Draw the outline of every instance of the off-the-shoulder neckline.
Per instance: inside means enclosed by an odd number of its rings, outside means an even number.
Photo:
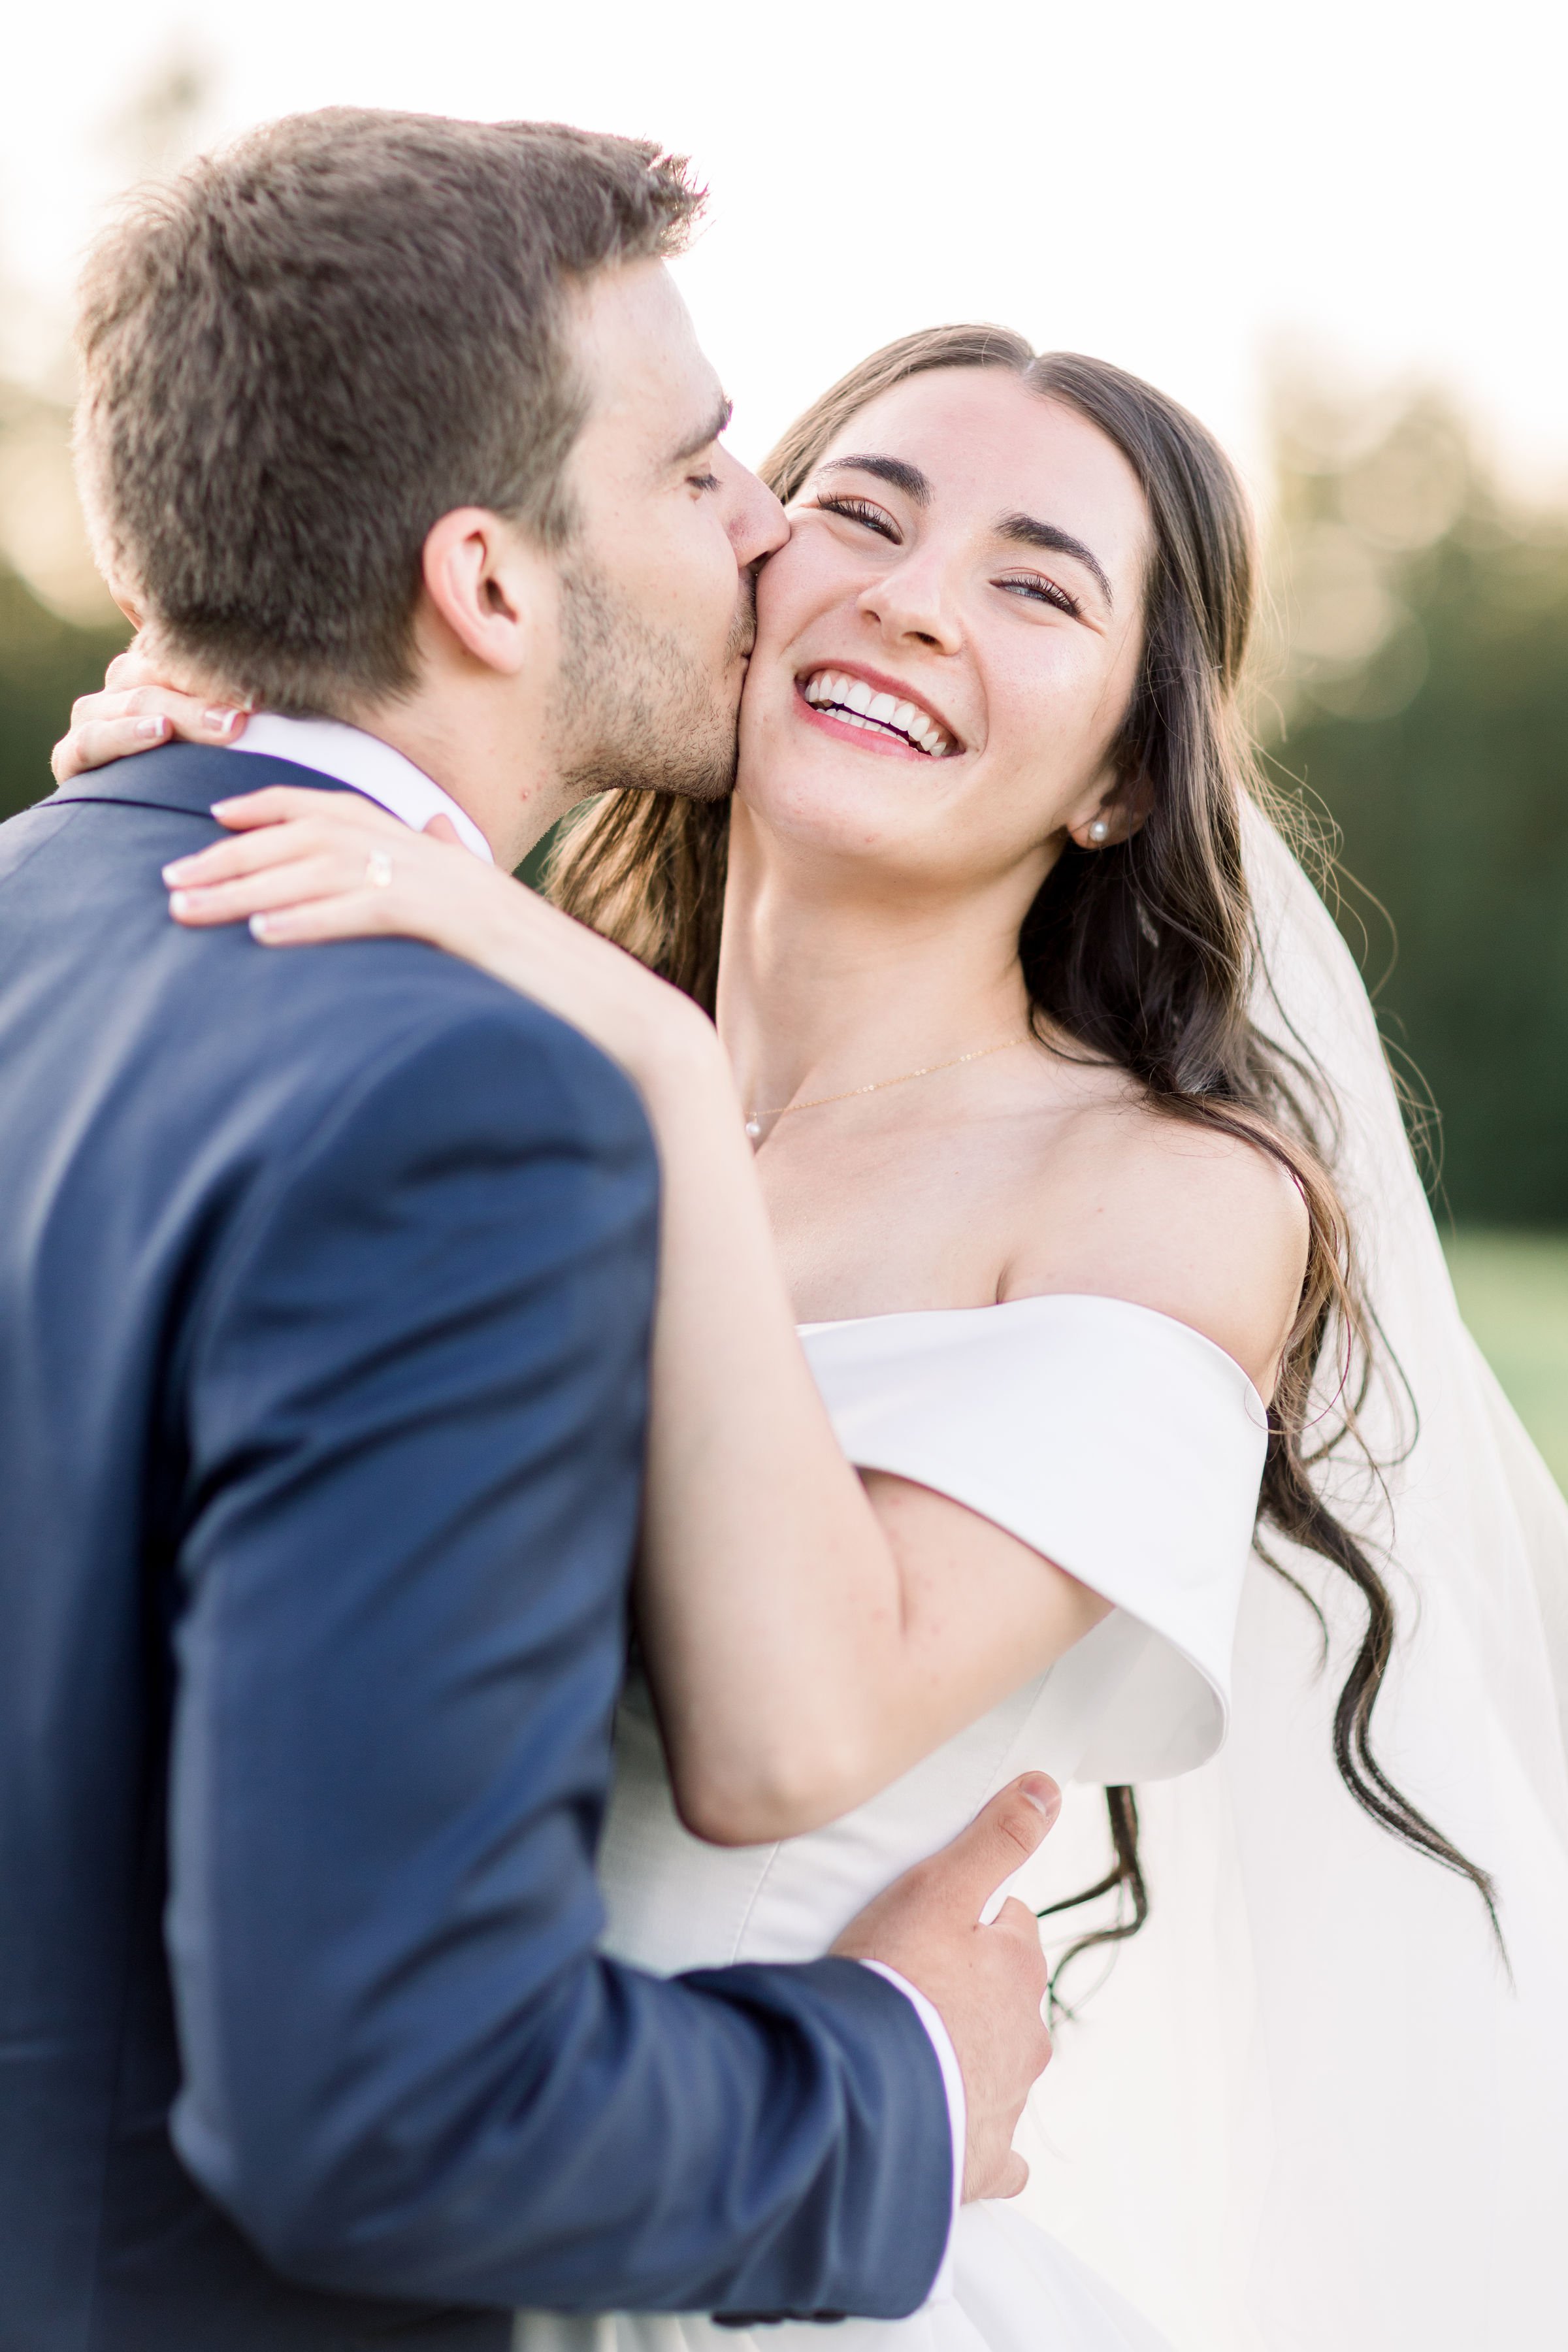
[[[1170,1326],[1220,1360],[1237,1377],[1267,1422],[1268,1407],[1248,1373],[1228,1351],[1190,1324],[1145,1305],[1102,1293],[1049,1292],[973,1307],[893,1310],[871,1316],[834,1318],[799,1324],[796,1329],[802,1338],[819,1332],[884,1323],[905,1322],[938,1318],[968,1318],[1049,1306],[1066,1302],[1113,1307]]]

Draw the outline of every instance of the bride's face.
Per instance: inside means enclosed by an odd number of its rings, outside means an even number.
[[[1117,833],[1130,818],[1110,756],[1137,678],[1151,522],[1134,472],[1111,442],[1077,411],[1037,394],[1004,370],[951,369],[913,377],[867,404],[829,446],[790,509],[792,539],[764,567],[758,588],[758,635],[742,706],[739,796],[768,829],[798,842],[946,886],[1008,872],[1043,873],[1069,829],[1081,836],[1100,814]]]

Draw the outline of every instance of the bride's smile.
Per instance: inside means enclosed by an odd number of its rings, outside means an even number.
[[[871,737],[865,748],[900,756],[944,759],[963,751],[962,744],[933,711],[914,698],[902,698],[902,683],[858,666],[850,669],[814,668],[797,680],[797,688],[814,718],[831,732],[862,730]]]

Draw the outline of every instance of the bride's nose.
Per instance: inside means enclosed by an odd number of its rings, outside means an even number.
[[[928,649],[955,653],[960,642],[955,599],[937,550],[930,546],[910,548],[903,560],[884,572],[863,591],[857,603],[862,614],[877,622],[889,639],[917,643]]]

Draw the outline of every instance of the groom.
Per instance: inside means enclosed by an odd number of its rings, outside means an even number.
[[[714,794],[729,785],[753,565],[784,534],[774,502],[718,445],[722,403],[661,268],[696,209],[680,173],[646,147],[557,129],[341,113],[279,124],[146,200],[100,251],[85,292],[83,480],[106,570],[163,659],[268,708],[237,751],[173,744],[77,778],[0,836],[0,2347],[15,2352],[287,2352],[381,2342],[501,2351],[512,2305],[900,2315],[926,2297],[944,2256],[956,2197],[1016,2188],[1012,2125],[1045,2056],[1038,1940],[1018,1906],[982,1930],[978,1909],[1047,1825],[1041,1796],[1016,1789],[851,1931],[857,1958],[653,1979],[599,1958],[594,1869],[638,1509],[656,1247],[657,1167],[633,1093],[584,1039],[466,966],[404,941],[272,957],[236,931],[171,925],[159,867],[215,836],[211,802],[263,782],[337,782],[512,865],[562,811],[602,782]]]

